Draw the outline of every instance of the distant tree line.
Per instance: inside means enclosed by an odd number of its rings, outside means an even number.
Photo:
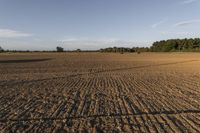
[[[193,52],[197,51],[200,52],[200,38],[188,39],[184,38],[186,39],[175,39],[163,40],[154,42],[150,48],[146,47],[135,47],[131,48],[121,47],[111,47],[98,50],[101,52],[112,52],[117,53],[134,52],[138,52],[136,53],[145,52],[176,52],[180,51],[185,52]]]
[[[192,51],[190,52],[195,51],[200,51],[200,38],[197,38],[193,39],[177,39],[163,40],[155,42],[154,42],[150,48],[150,51],[155,52],[164,52],[183,51],[187,52]]]
[[[59,46],[55,48],[57,49],[53,50],[7,50],[9,49],[4,50],[0,45],[0,53],[3,52],[8,52],[17,53],[32,52],[99,52],[99,50],[83,50],[79,49],[71,50],[63,50],[65,49]]]
[[[131,53],[136,52],[149,52],[150,49],[147,47],[135,47],[131,48],[123,47],[110,47],[108,48],[101,49],[98,51],[103,52],[107,52],[120,53],[133,52]]]
[[[109,52],[118,53],[122,53],[131,52],[129,53],[138,52],[136,53],[145,52],[178,52],[176,51],[192,52],[199,51],[200,53],[200,38],[188,39],[184,38],[186,39],[175,39],[163,40],[154,42],[150,48],[148,47],[134,47],[130,48],[126,47],[111,47],[105,48],[98,50],[83,50],[79,49],[73,50],[69,50],[65,51],[64,48],[63,48],[59,46],[56,47],[56,50],[50,51],[42,50],[44,51],[38,50],[40,51],[31,51],[27,50],[23,51],[17,50],[4,50],[0,45],[0,52]]]

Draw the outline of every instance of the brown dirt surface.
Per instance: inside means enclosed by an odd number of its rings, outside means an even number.
[[[99,53],[25,53],[19,54],[15,53],[0,54],[0,131],[3,132],[67,132],[143,132],[162,133],[181,132],[196,133],[200,132],[200,53],[157,53],[125,54]]]

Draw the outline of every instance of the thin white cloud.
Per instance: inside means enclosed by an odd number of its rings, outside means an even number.
[[[103,42],[110,42],[117,41],[120,39],[112,38],[95,38],[81,37],[66,37],[63,39],[57,41],[66,42],[75,42],[84,41],[88,41]]]
[[[88,40],[88,38],[84,37],[75,37],[70,36],[66,37],[62,38],[64,39],[57,40],[59,41],[66,42],[77,41],[84,40]]]
[[[181,3],[182,4],[189,4],[197,1],[199,0],[186,0]]]
[[[176,32],[165,31],[161,32],[161,34],[166,35],[178,35],[182,36],[191,35],[191,33],[185,31],[177,32]]]
[[[165,22],[166,22],[166,19],[159,21],[155,23],[152,25],[151,26],[152,28],[156,28]]]
[[[63,47],[67,50],[74,50],[79,48],[83,50],[96,50],[101,48],[112,47],[116,46],[117,47],[126,47],[143,46],[147,46],[151,43],[144,42],[126,41],[120,39],[114,38],[104,37],[100,38],[96,38],[80,37],[66,37],[66,38],[59,40],[58,41],[62,47]]]
[[[0,29],[0,38],[12,38],[23,37],[27,37],[32,36],[32,34],[20,32],[21,31],[17,31],[9,29]]]
[[[195,23],[199,23],[200,21],[200,19],[195,19],[197,20],[192,20],[177,22],[179,23],[174,24],[175,27],[181,27],[190,25]]]

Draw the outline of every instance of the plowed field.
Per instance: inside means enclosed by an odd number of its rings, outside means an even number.
[[[200,132],[200,53],[152,53],[130,54],[82,53],[31,53],[27,54],[0,54],[0,132],[20,132],[24,131],[29,132],[92,132],[156,132],[154,133],[188,132],[195,133]]]

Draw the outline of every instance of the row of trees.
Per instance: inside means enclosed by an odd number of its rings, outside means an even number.
[[[21,50],[4,50],[0,45],[0,52],[38,52],[40,51],[35,51],[23,50],[25,51]],[[64,52],[64,48],[58,46],[57,48],[56,46],[56,51],[59,52]],[[51,51],[41,51],[44,52],[53,52]]]
[[[132,52],[149,52],[149,48],[147,47],[135,47],[131,48],[121,47],[111,47],[107,48],[98,50],[101,52],[112,52],[117,53]]]
[[[193,39],[175,39],[165,40],[154,42],[152,46],[150,47],[150,51],[155,52],[165,52],[182,51],[200,51],[200,38],[197,38]]]

